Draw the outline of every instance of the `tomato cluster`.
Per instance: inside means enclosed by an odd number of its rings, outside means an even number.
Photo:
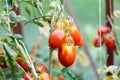
[[[72,65],[74,63],[76,55],[76,47],[74,46],[78,46],[80,47],[84,45],[84,40],[80,32],[77,27],[73,24],[66,23],[61,21],[57,22],[54,26],[54,31],[52,32],[51,33],[49,37],[49,45],[51,49],[58,49],[58,57],[59,61],[63,66],[68,67]]]
[[[110,33],[112,33],[108,27],[103,26],[99,28],[98,31],[98,36],[95,37],[93,43],[95,47],[99,47],[103,45],[104,44],[105,44],[107,49],[111,50],[115,50],[116,47],[115,42],[115,37]]]

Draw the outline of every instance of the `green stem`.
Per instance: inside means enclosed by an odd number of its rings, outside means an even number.
[[[0,79],[5,80],[6,80],[4,73],[1,67],[0,68]]]
[[[52,61],[52,55],[53,49],[50,48],[49,51],[50,52],[49,55],[49,64],[48,69],[49,67],[49,72],[51,75],[51,69],[52,65],[51,67]]]
[[[18,46],[16,46],[18,51],[20,52],[20,56],[24,59],[25,63],[29,66],[30,70],[30,71],[33,75],[35,78],[35,80],[39,80],[39,78],[37,74],[33,65],[32,63],[31,65],[31,61],[30,63],[26,55],[24,50],[21,45],[20,45],[16,39],[15,40],[15,41],[17,45]]]
[[[17,80],[17,78],[16,74],[17,70],[16,66],[12,64],[12,68],[11,72],[12,76],[12,80]]]

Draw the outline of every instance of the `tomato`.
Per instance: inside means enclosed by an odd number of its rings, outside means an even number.
[[[24,80],[34,80],[34,77],[30,74],[24,74],[23,77]]]
[[[96,36],[94,40],[93,41],[93,45],[96,47],[100,47],[100,45],[103,45],[105,41],[104,38],[105,37]]]
[[[8,67],[5,60],[1,60],[0,63],[0,67],[3,68],[7,68]]]
[[[98,31],[98,35],[101,35],[102,37],[106,35],[108,32],[109,34],[109,29],[110,28],[106,27],[103,26],[99,28]]]
[[[67,24],[61,21],[57,22],[54,26],[54,28],[57,28],[62,29],[66,27],[67,25]]]
[[[17,57],[16,60],[19,65],[26,71],[29,71],[30,69],[22,58],[23,57]]]
[[[1,48],[0,51],[0,55],[3,55],[3,52]]]
[[[41,65],[36,67],[36,72],[39,73],[43,71],[49,70],[48,69],[45,65]]]
[[[63,45],[62,44],[66,42],[66,35],[64,31],[57,29],[55,30],[50,34],[49,39],[49,44],[50,48],[59,48]]]
[[[115,40],[114,36],[110,35],[106,37],[106,43],[105,41],[106,47],[110,50],[115,50],[116,46],[114,42],[115,42]]]
[[[5,58],[2,57],[4,54],[1,48],[0,50],[0,58],[1,56],[0,63],[0,67],[3,68],[7,68],[8,67],[6,63]]]
[[[52,78],[48,73],[44,72],[40,74],[40,80],[52,80]]]
[[[81,37],[81,42],[80,40],[79,45],[80,47],[84,45],[84,39],[82,35]]]
[[[81,36],[80,32],[77,27],[73,25],[74,26],[70,26],[68,29],[70,33],[70,35],[73,39],[75,44],[75,46],[80,46]]]
[[[72,44],[63,44],[61,48],[58,49],[58,57],[59,61],[63,66],[67,67],[71,66],[74,62],[76,57],[76,49],[74,45]]]
[[[59,77],[59,80],[65,80],[65,79],[61,74]]]

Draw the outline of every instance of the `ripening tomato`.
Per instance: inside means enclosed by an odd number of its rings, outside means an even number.
[[[114,36],[110,35],[106,37],[106,43],[105,41],[106,47],[110,50],[115,50],[116,46],[114,42],[115,42],[115,40]]]
[[[59,48],[63,45],[62,44],[66,42],[66,35],[64,31],[57,29],[55,30],[50,34],[49,39],[49,44],[50,48]]]
[[[44,72],[40,74],[40,80],[52,80],[52,78],[48,73]]]
[[[0,55],[3,55],[3,52],[1,48],[0,51]]]
[[[81,40],[79,44],[80,47],[84,45],[84,40],[83,36],[81,36]]]
[[[98,31],[98,35],[101,35],[102,37],[108,34],[106,33],[109,33],[109,29],[110,28],[106,27],[103,26],[99,28]]]
[[[68,29],[70,33],[70,35],[73,39],[75,44],[75,46],[79,46],[81,39],[81,34],[77,27],[74,25],[72,27],[71,25]]]
[[[22,57],[18,57],[17,56],[16,61],[25,71],[29,71],[30,69],[25,62]]]
[[[63,44],[61,48],[58,49],[58,57],[59,61],[63,66],[67,67],[71,66],[74,62],[76,57],[76,49],[74,45],[72,44]]]
[[[1,58],[0,60],[0,67],[3,68],[7,68],[8,67],[6,62],[5,59],[6,58]],[[0,50],[0,57],[2,57],[4,54],[1,48]]]
[[[30,74],[24,74],[23,77],[24,80],[34,80],[34,77]]]
[[[59,78],[59,80],[65,80],[64,76],[62,75],[60,75]]]
[[[93,45],[96,47],[100,47],[100,45],[103,45],[105,41],[104,37],[96,36],[93,41]]]
[[[36,72],[39,73],[43,71],[49,70],[48,69],[45,65],[41,65],[36,67]]]
[[[54,28],[57,28],[62,29],[66,27],[67,25],[67,24],[61,21],[58,21],[54,26]]]

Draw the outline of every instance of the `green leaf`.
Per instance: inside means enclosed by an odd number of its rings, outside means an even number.
[[[6,80],[4,73],[1,67],[0,68],[0,79],[2,80]]]
[[[58,76],[62,73],[57,69],[53,68],[51,69],[52,75],[57,76]]]
[[[16,17],[17,16],[15,12],[14,11],[10,11],[9,14],[10,17],[13,18],[11,17]]]
[[[25,8],[26,12],[30,15],[29,16],[31,15],[30,5],[27,5]]]
[[[13,7],[12,0],[8,0],[8,5],[11,9],[12,5]]]
[[[64,76],[65,80],[75,80],[75,76],[69,69],[65,68],[63,68],[62,71],[62,75]]]
[[[23,16],[19,15],[15,17],[12,17],[12,19],[16,22],[22,22],[26,21],[26,18]]]
[[[17,24],[16,23],[12,21],[11,23],[10,21],[10,26],[11,28],[16,27]]]
[[[7,57],[9,58],[7,59],[9,63],[11,66],[14,65],[16,60],[17,54],[12,48],[11,50],[11,47],[5,43],[2,43],[4,51],[5,52]]]
[[[39,26],[41,27],[45,27],[44,26],[41,20],[34,20],[33,22]]]

